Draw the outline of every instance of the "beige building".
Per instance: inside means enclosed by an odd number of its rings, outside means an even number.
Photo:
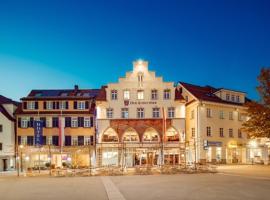
[[[179,82],[178,86],[186,100],[186,139],[188,143],[187,161],[191,162],[195,161],[204,163],[208,162],[217,163],[247,163],[251,162],[252,157],[250,157],[250,144],[246,134],[241,130],[242,124],[246,119],[247,121],[245,102],[247,101],[246,94],[242,92],[221,88],[216,88],[209,86],[203,87],[185,83]]]
[[[119,78],[118,83],[110,83],[106,86],[104,86],[96,100],[97,119],[97,166],[114,166],[133,167],[139,165],[159,165],[163,163],[168,164],[179,164],[184,161],[185,122],[185,101],[174,86],[174,82],[164,82],[163,77],[157,77],[154,71],[148,71],[148,62],[140,60],[133,62],[133,71],[126,73],[125,77]]]
[[[0,171],[4,171],[13,170],[15,169],[15,123],[14,112],[18,105],[18,103],[10,99],[0,95]]]

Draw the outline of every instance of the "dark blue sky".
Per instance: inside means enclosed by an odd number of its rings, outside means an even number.
[[[16,99],[27,95],[31,89],[64,88],[71,88],[75,83],[85,88],[97,88],[109,82],[114,82],[127,71],[132,70],[132,61],[139,58],[147,59],[150,63],[149,68],[168,81],[183,81],[203,85],[211,85],[245,91],[250,98],[258,98],[255,89],[257,83],[256,78],[262,66],[270,66],[270,0],[239,1],[233,0],[194,1],[168,0],[160,1],[156,0],[90,1],[27,1],[0,0],[0,68],[1,72],[0,85],[0,94]]]

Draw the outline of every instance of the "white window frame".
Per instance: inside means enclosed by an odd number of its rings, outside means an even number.
[[[125,119],[129,118],[129,109],[127,108],[121,108],[121,118]]]
[[[157,89],[153,89],[152,91],[151,89],[151,100],[157,100],[158,98],[158,90]]]
[[[175,116],[175,108],[173,107],[168,107],[168,118],[174,118]]]
[[[112,90],[111,91],[111,100],[117,100],[118,96],[118,91],[114,89]]]
[[[231,95],[231,101],[233,101],[234,103],[235,99],[235,95]]]
[[[73,128],[77,128],[78,126],[78,117],[71,117],[71,127]]]
[[[226,100],[229,101],[230,101],[230,94],[227,93],[226,96]]]
[[[53,102],[51,101],[46,101],[46,109],[48,110],[52,110],[53,108]]]
[[[90,145],[91,143],[91,136],[84,136],[84,145]]]
[[[46,117],[46,128],[48,128],[52,127],[52,117]]]
[[[129,100],[130,98],[130,91],[128,90],[124,90],[123,93],[124,100]]]
[[[219,118],[221,119],[225,119],[225,116],[223,115],[225,115],[223,110],[221,110],[219,114]]]
[[[71,145],[74,146],[78,146],[78,136],[72,136],[71,139]]]
[[[163,92],[163,99],[165,100],[169,100],[171,97],[171,90],[169,89],[165,89]]]
[[[61,110],[65,110],[66,108],[66,101],[60,101],[59,104],[59,109]]]
[[[212,117],[212,112],[211,108],[206,108],[206,115],[209,119],[210,118]]]
[[[35,108],[35,101],[27,101],[27,109],[30,110],[34,110]]]
[[[229,120],[233,120],[233,112],[229,112]]]
[[[84,117],[84,127],[89,127],[87,128],[91,127],[91,122],[90,117]]]
[[[140,119],[144,118],[144,108],[137,108],[137,118],[141,118]]]
[[[28,128],[28,123],[29,119],[27,118],[22,118],[21,121],[21,128]]]
[[[78,101],[77,104],[77,109],[82,110],[86,109],[85,108],[85,101]]]
[[[52,145],[53,141],[52,140],[52,136],[47,136],[46,140],[47,139],[46,143],[47,141],[47,145]]]
[[[155,107],[153,108],[152,109],[152,117],[155,118],[160,118],[160,108],[156,107]]]
[[[108,119],[114,118],[113,117],[113,108],[107,108],[106,111],[106,115]]]
[[[27,145],[27,136],[21,136],[21,145]]]

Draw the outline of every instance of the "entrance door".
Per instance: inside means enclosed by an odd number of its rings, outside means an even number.
[[[7,159],[3,159],[3,171],[7,171]]]

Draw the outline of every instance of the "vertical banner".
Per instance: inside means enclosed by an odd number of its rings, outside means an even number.
[[[59,146],[62,147],[64,146],[64,136],[65,138],[64,134],[64,130],[65,124],[64,117],[61,117],[60,115],[58,124],[59,130]]]
[[[35,120],[34,123],[34,129],[35,141],[35,145],[40,146],[43,144],[43,121],[37,120]]]
[[[164,107],[162,107],[163,122],[163,141],[165,144],[166,140],[166,127],[167,129],[166,124],[166,112]]]

